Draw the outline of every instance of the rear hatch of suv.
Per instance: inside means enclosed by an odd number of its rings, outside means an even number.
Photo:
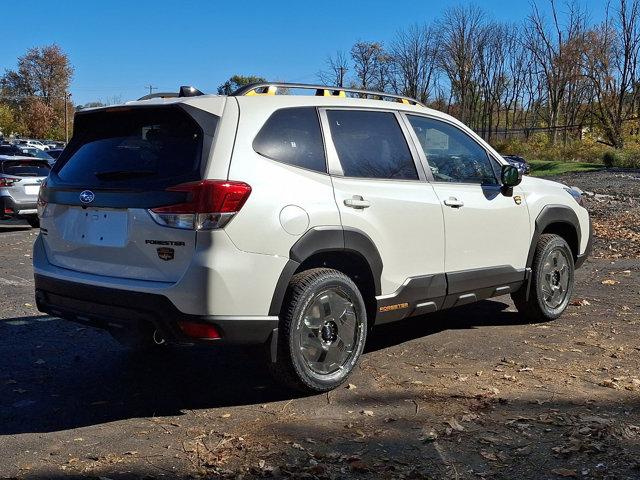
[[[35,214],[35,204],[41,184],[49,173],[50,169],[48,162],[41,160],[36,160],[29,158],[24,158],[14,157],[10,159],[0,159],[0,187],[15,203],[15,208],[19,209],[21,205],[29,210],[19,210],[15,212],[0,212],[6,214],[15,213],[24,215],[31,214]]]
[[[188,266],[195,250],[196,230],[188,217],[173,207],[188,204],[193,194],[191,186],[201,183],[204,159],[210,147],[219,117],[198,109],[198,121],[188,112],[194,108],[175,103],[149,106],[127,106],[102,109],[76,115],[73,138],[54,166],[39,199],[43,240],[49,262],[56,266],[81,272],[112,277],[170,282],[177,282]]]

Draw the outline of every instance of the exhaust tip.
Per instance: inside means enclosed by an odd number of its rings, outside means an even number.
[[[160,345],[166,344],[165,343],[165,339],[161,333],[156,329],[157,330],[154,330],[152,337],[155,344]]]

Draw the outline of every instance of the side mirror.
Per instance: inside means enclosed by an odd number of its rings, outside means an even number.
[[[516,186],[521,183],[522,177],[520,171],[515,166],[508,164],[510,165],[503,165],[501,171],[501,182],[503,186],[508,188]]]

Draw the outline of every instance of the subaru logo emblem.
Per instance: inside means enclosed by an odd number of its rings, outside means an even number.
[[[95,198],[95,196],[93,192],[89,190],[85,190],[80,193],[79,198],[82,203],[87,204],[92,202]]]

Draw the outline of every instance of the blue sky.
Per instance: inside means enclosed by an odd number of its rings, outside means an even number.
[[[206,92],[215,92],[216,87],[232,74],[252,74],[294,82],[315,82],[326,57],[338,50],[347,51],[356,40],[390,41],[397,29],[409,24],[437,19],[448,6],[460,4],[460,0],[418,1],[397,0],[357,2],[254,1],[230,2],[201,1],[95,0],[21,0],[18,18],[3,22],[0,46],[0,72],[15,67],[16,58],[29,47],[57,43],[68,53],[75,70],[71,91],[76,104],[118,96],[127,101],[146,94],[145,86],[150,83],[162,91],[176,91],[179,85],[193,85]],[[494,19],[518,22],[529,13],[529,0],[487,0],[477,3]],[[602,16],[603,0],[584,0],[584,4],[595,20]],[[3,11],[8,12],[13,1],[0,0]],[[546,0],[539,0],[546,7]]]

